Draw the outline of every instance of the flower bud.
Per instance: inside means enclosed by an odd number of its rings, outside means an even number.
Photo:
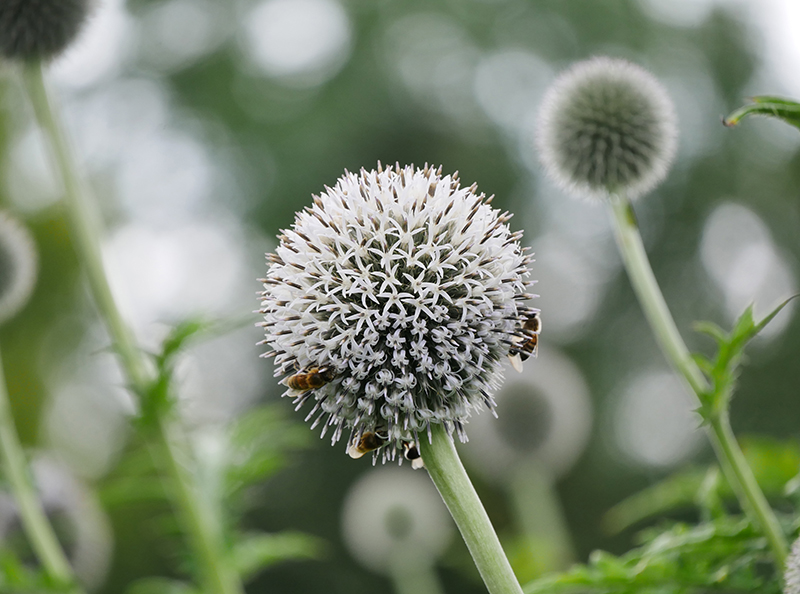
[[[28,301],[34,287],[38,269],[38,258],[33,240],[29,232],[15,220],[0,212],[0,324],[16,315]]]
[[[674,156],[677,133],[673,106],[664,88],[652,75],[640,67],[624,60],[598,57],[577,64],[559,76],[544,97],[540,111],[537,141],[541,161],[550,177],[566,192],[592,199],[605,198],[612,194],[624,194],[631,199],[641,196],[653,188],[664,179]]]
[[[0,4],[0,54],[6,58],[30,61],[55,57],[69,45],[77,35],[89,12],[90,0],[3,0]]]

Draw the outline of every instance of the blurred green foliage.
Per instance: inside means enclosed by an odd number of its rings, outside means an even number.
[[[520,140],[476,108],[459,116],[451,96],[410,89],[399,74],[398,57],[387,50],[389,30],[405,17],[437,17],[460,34],[469,50],[466,64],[501,50],[520,50],[539,57],[555,70],[596,53],[629,58],[672,80],[711,89],[710,94],[676,96],[680,110],[710,124],[698,150],[680,146],[678,163],[665,185],[637,206],[653,266],[681,330],[694,350],[709,352],[709,344],[689,334],[690,323],[703,318],[727,326],[720,290],[708,281],[697,256],[706,217],[723,201],[733,199],[761,216],[797,276],[800,251],[800,154],[796,141],[773,138],[774,128],[751,125],[725,132],[718,119],[739,105],[765,67],[756,25],[734,9],[716,6],[694,28],[659,22],[635,0],[486,0],[345,1],[343,5],[350,20],[353,47],[347,62],[333,78],[316,87],[297,88],[249,68],[243,56],[241,30],[250,2],[213,2],[234,12],[233,33],[212,52],[178,67],[160,70],[141,58],[138,45],[115,76],[153,80],[168,93],[171,118],[194,125],[237,184],[213,198],[269,238],[292,223],[293,214],[346,169],[372,168],[377,161],[439,164],[496,197],[495,206],[518,213],[512,224],[525,229],[526,243],[547,232],[550,195],[519,150]],[[226,463],[208,458],[207,483],[234,526],[230,539],[261,533],[257,540],[240,541],[243,569],[271,561],[275,540],[302,532],[326,541],[325,556],[313,563],[277,565],[254,577],[247,591],[344,593],[387,590],[389,582],[358,567],[341,546],[339,513],[346,489],[358,475],[371,469],[367,461],[352,462],[340,447],[315,439],[313,448],[300,449],[308,429],[282,421],[291,413],[286,403],[274,404],[281,389],[273,379],[261,386],[260,400],[273,406],[245,415],[223,439]],[[581,367],[591,384],[599,413],[594,438],[581,462],[556,485],[581,559],[599,547],[619,555],[632,545],[628,530],[610,536],[602,527],[603,515],[618,502],[648,486],[657,504],[616,521],[618,529],[666,510],[686,521],[699,516],[687,505],[708,475],[685,473],[661,483],[669,469],[642,468],[626,463],[611,444],[610,406],[621,379],[638,369],[663,365],[625,276],[612,276],[596,314],[583,324],[581,337],[558,345]],[[52,371],[75,365],[74,353],[85,339],[95,314],[86,297],[61,208],[57,203],[27,215],[41,251],[42,273],[34,298],[23,314],[0,330],[14,412],[23,441],[34,448],[49,445],[41,422],[58,378]],[[164,495],[165,488],[141,439],[133,436],[107,475],[92,480],[112,521],[115,538],[114,563],[102,592],[117,594],[145,575],[170,577],[136,585],[134,594],[191,592],[179,579],[186,575],[185,558]],[[695,530],[678,523],[665,535],[622,557],[600,556],[572,578],[590,589],[604,571],[652,588],[666,569],[645,563],[654,549],[670,549],[669,563],[681,565],[687,589],[727,585],[761,584],[768,593],[776,585],[751,572],[746,562],[761,560],[764,546],[739,519],[724,518]],[[736,433],[767,435],[780,440],[797,438],[800,333],[796,317],[775,341],[754,345],[731,411]],[[0,82],[0,157],[8,164],[11,140],[25,128],[27,116],[10,71]],[[747,447],[768,491],[791,476],[797,450],[791,445],[759,454],[756,447]],[[482,592],[482,586],[462,570],[463,544],[455,543],[441,572],[447,591]],[[511,516],[495,486],[486,485],[486,503],[501,532],[512,532]],[[99,173],[94,181],[111,227],[124,219],[106,179]],[[130,0],[126,5],[144,40],[151,22],[145,17],[164,0]],[[37,578],[5,555],[6,578],[30,588]],[[296,558],[320,553],[318,541],[301,538],[291,544]],[[707,569],[732,550],[742,564],[710,576]],[[0,168],[0,204],[14,208],[9,192],[10,165]],[[441,64],[440,79],[458,78],[461,62]],[[712,457],[706,449],[694,461],[701,466]],[[694,547],[704,547],[709,556],[696,556]],[[692,103],[711,96],[714,105]]]

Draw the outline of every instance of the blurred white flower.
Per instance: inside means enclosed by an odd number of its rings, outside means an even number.
[[[736,319],[750,303],[754,303],[755,317],[761,319],[779,304],[797,291],[797,280],[786,258],[775,244],[766,225],[753,211],[739,204],[724,203],[716,208],[708,218],[703,231],[700,253],[701,260],[711,278],[723,294],[725,310],[731,320]],[[794,305],[790,303],[758,336],[763,337],[775,336],[788,326]]]
[[[496,480],[507,479],[521,463],[534,460],[538,462],[556,477],[566,474],[582,453],[589,439],[592,423],[592,409],[590,393],[580,369],[565,356],[549,348],[543,348],[540,353],[536,366],[526,368],[521,375],[509,378],[496,396],[498,419],[492,419],[485,415],[470,419],[469,427],[470,441],[461,448],[465,456],[483,475]]]
[[[351,487],[344,504],[342,522],[344,541],[353,556],[370,569],[382,573],[389,573],[396,562],[407,567],[420,566],[431,567],[448,545],[453,535],[453,523],[439,495],[428,477],[412,471],[398,468],[385,468],[369,472]]]
[[[34,459],[31,465],[34,481],[39,493],[41,503],[48,518],[55,528],[61,543],[78,579],[88,588],[93,590],[101,586],[109,570],[113,548],[112,531],[108,520],[99,504],[85,486],[75,479],[65,467],[43,456]],[[0,491],[0,548],[13,547],[13,542],[19,542],[21,526],[17,505],[10,494]]]
[[[4,322],[16,315],[26,304],[35,286],[38,270],[38,256],[33,239],[27,229],[7,214],[0,212],[0,323]]]
[[[693,412],[697,405],[686,391],[678,378],[671,371],[647,372],[634,377],[621,391],[613,412],[613,433],[618,448],[631,461],[640,465],[664,468],[668,468],[688,459],[703,445],[702,433],[697,430],[701,418]]]

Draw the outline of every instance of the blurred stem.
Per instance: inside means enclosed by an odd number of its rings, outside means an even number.
[[[174,500],[177,505],[177,511],[194,547],[194,551],[205,586],[204,591],[222,594],[240,594],[244,592],[239,576],[234,572],[231,564],[221,562],[225,555],[222,545],[223,540],[222,529],[213,510],[198,490],[189,469],[194,464],[186,442],[179,430],[177,424],[162,416],[158,421],[156,429],[156,440],[165,454],[166,471],[171,479]]]
[[[390,568],[392,580],[396,594],[443,594],[443,590],[433,567],[415,561],[411,564],[402,559],[394,559]]]
[[[141,398],[145,395],[149,386],[147,361],[137,347],[132,332],[123,320],[112,294],[103,266],[99,242],[101,224],[97,214],[82,183],[62,126],[49,100],[40,62],[23,65],[23,80],[38,122],[50,144],[57,169],[63,183],[72,234],[80,260],[84,267],[95,303],[106,324],[132,390]]]
[[[26,463],[26,458],[18,438],[12,414],[3,371],[2,359],[0,359],[0,453],[5,471],[5,476],[11,486],[19,511],[22,525],[35,554],[48,577],[57,588],[76,594],[84,592],[77,584],[73,571],[40,503],[38,495]]]
[[[38,122],[51,146],[55,164],[63,182],[73,237],[80,260],[84,266],[95,303],[111,337],[115,350],[119,356],[130,388],[144,403],[149,396],[155,381],[148,360],[136,344],[133,334],[122,318],[108,283],[102,261],[99,239],[101,226],[98,215],[81,180],[61,123],[49,99],[40,63],[23,65],[22,77]],[[217,594],[240,594],[243,590],[239,577],[233,574],[222,552],[222,535],[215,529],[210,510],[203,503],[194,484],[191,468],[195,465],[190,455],[182,456],[172,438],[174,420],[166,417],[168,409],[160,408],[156,426],[156,438],[164,447],[167,468],[175,484],[175,500],[189,537],[190,544],[205,581],[205,592]]]
[[[710,439],[727,480],[737,494],[740,504],[755,525],[759,527],[768,540],[777,565],[782,571],[788,551],[787,542],[774,513],[757,483],[751,469],[747,463],[730,426],[727,409],[716,410],[717,407],[706,407],[705,397],[711,390],[707,380],[695,362],[679,333],[656,280],[645,251],[634,212],[628,199],[623,196],[612,196],[611,201],[616,240],[632,285],[657,340],[666,357],[684,378],[701,403],[701,412],[710,428]]]
[[[420,440],[422,458],[431,477],[457,525],[484,582],[490,594],[522,594],[522,590],[482,504],[459,458],[451,438],[441,424],[432,424],[430,444],[424,439]]]
[[[558,496],[554,489],[553,478],[538,461],[528,461],[521,464],[511,476],[508,487],[518,525],[523,529],[526,543],[529,549],[538,556],[537,565],[540,574],[552,571],[563,571],[576,561],[572,540],[564,516]]]

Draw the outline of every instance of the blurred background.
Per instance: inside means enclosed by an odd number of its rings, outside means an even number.
[[[495,206],[516,213],[510,224],[533,250],[544,327],[538,360],[527,362],[524,376],[509,377],[494,427],[477,418],[463,457],[519,572],[528,578],[586,556],[596,547],[619,553],[630,547],[635,529],[609,534],[602,515],[622,499],[686,466],[707,464],[713,457],[680,384],[669,374],[621,268],[604,208],[571,200],[543,177],[532,139],[539,99],[556,74],[574,61],[601,54],[630,59],[652,71],[664,83],[677,107],[680,131],[678,159],[664,185],[635,205],[656,275],[690,349],[712,353],[712,342],[690,330],[692,321],[707,319],[726,327],[754,300],[758,317],[800,288],[800,134],[786,125],[759,118],[725,130],[720,118],[755,93],[800,97],[800,6],[792,0],[187,0],[99,0],[80,41],[50,67],[49,79],[60,100],[79,159],[107,220],[104,254],[115,292],[142,345],[155,349],[170,324],[192,316],[250,316],[254,325],[265,255],[296,212],[344,172],[391,162],[438,165],[495,198]],[[87,558],[98,593],[121,593],[135,578],[178,574],[176,537],[153,518],[164,502],[125,497],[119,483],[124,463],[141,446],[129,424],[133,409],[85,289],[72,247],[58,189],[12,68],[4,67],[0,81],[0,203],[31,226],[41,253],[41,274],[34,297],[24,312],[0,331],[11,398],[22,440],[70,477],[68,491],[94,510],[101,552]],[[362,506],[352,503],[351,487],[375,471],[367,457],[356,462],[308,431],[307,444],[291,453],[284,469],[250,491],[242,526],[266,531],[301,530],[326,542],[321,559],[275,565],[249,583],[248,592],[389,592],[391,571],[357,557],[344,534]],[[192,347],[179,364],[183,415],[199,434],[212,432],[257,404],[276,403],[298,424],[303,417],[281,400],[271,361],[260,360],[259,330],[247,327]],[[731,413],[736,433],[795,441],[800,437],[800,323],[789,306],[752,346]],[[458,536],[436,544],[436,573],[446,592],[484,592]]]

